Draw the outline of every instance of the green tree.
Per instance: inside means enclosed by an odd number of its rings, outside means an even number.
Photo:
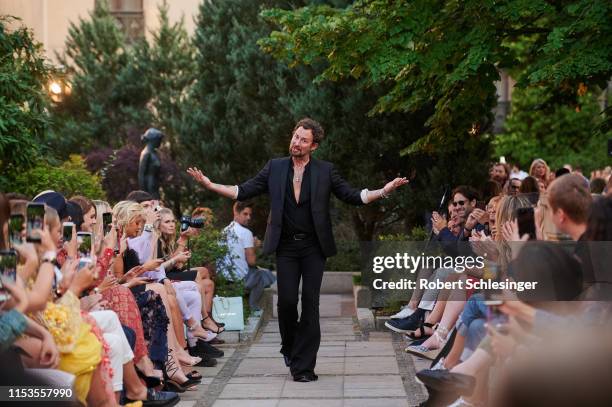
[[[176,160],[181,148],[177,136],[181,123],[185,120],[181,106],[185,101],[188,92],[196,78],[195,50],[184,25],[184,18],[171,25],[168,16],[168,5],[165,0],[158,8],[159,16],[159,30],[151,32],[152,38],[151,44],[142,41],[135,48],[135,58],[142,61],[146,61],[147,74],[146,80],[150,90],[151,99],[150,104],[153,116],[153,123],[164,132],[166,137],[165,141],[170,143],[169,148],[171,157]]]
[[[64,157],[71,153],[85,152],[95,147],[104,146],[117,148],[123,145],[125,136],[131,128],[141,130],[147,127],[151,121],[151,115],[146,106],[151,97],[145,74],[147,68],[146,62],[132,57],[132,52],[126,45],[124,34],[120,30],[105,1],[96,1],[95,6],[88,19],[79,19],[78,23],[70,26],[64,54],[58,57],[72,86],[72,93],[54,107],[53,112],[57,126],[52,133],[51,143],[56,151]]]
[[[578,97],[578,104],[571,106],[557,103],[552,92],[543,88],[535,87],[516,90],[513,95],[512,111],[504,124],[504,131],[496,136],[494,142],[496,155],[503,155],[520,164],[522,168],[527,168],[534,158],[543,158],[554,170],[567,163],[581,167],[586,171],[602,168],[611,163],[607,153],[607,140],[612,137],[612,131],[599,131],[604,125],[604,115],[596,96],[591,92]]]
[[[49,78],[50,68],[45,62],[41,44],[36,42],[31,31],[23,26],[10,31],[7,26],[13,18],[0,15],[0,190],[8,191],[12,189],[12,179],[15,174],[34,165],[40,156],[41,149],[49,123],[47,111],[48,99],[45,89]]]
[[[100,177],[89,172],[86,168],[84,161],[80,155],[71,155],[70,158],[59,166],[53,165],[43,161],[30,169],[15,176],[11,183],[11,191],[22,193],[28,196],[32,197],[42,191],[50,189],[58,191],[68,197],[75,195],[83,195],[93,199],[106,199],[100,183]]]
[[[578,85],[582,83],[592,89],[603,87],[611,75],[612,27],[609,23],[612,5],[606,0],[568,0],[551,3],[543,0],[463,1],[423,1],[359,0],[343,9],[320,6],[290,10],[272,9],[263,14],[281,28],[261,42],[263,48],[293,65],[308,64],[324,59],[328,65],[319,78],[334,80],[353,76],[372,86],[389,83],[393,85],[373,106],[372,113],[392,111],[415,111],[430,103],[435,106],[428,119],[429,132],[417,141],[408,144],[403,153],[445,149],[461,143],[471,130],[475,135],[490,128],[491,110],[495,103],[494,81],[499,79],[497,68],[519,67],[518,85],[523,87],[536,85],[554,89],[559,99],[575,101]],[[517,52],[516,43],[521,43],[527,52]]]

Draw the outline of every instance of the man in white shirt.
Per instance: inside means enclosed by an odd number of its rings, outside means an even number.
[[[256,254],[255,249],[261,245],[261,243],[246,226],[250,223],[252,215],[252,207],[251,203],[236,201],[233,206],[233,213],[234,219],[224,230],[227,239],[228,253],[218,266],[219,271],[230,281],[245,280],[245,288],[250,290],[249,301],[250,308],[255,311],[259,310],[258,303],[265,287],[274,283],[275,279],[270,270],[260,269],[256,267]]]

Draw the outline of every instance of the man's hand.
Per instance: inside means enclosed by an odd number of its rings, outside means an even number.
[[[432,214],[431,223],[432,221],[432,227],[439,232],[440,231],[446,227],[447,227],[447,221],[437,212],[435,210]]]
[[[478,208],[474,208],[468,217],[465,224],[465,228],[472,230],[479,222],[479,221],[486,212],[483,210]]]
[[[398,188],[403,185],[409,183],[408,179],[406,177],[400,178],[398,177],[391,181],[386,184],[383,188],[383,192],[387,195],[391,194],[393,192]]]
[[[199,183],[205,187],[206,189],[210,189],[210,187],[212,184],[211,180],[202,173],[203,172],[196,167],[191,168],[191,167],[187,169],[187,173],[193,177],[195,181]]]

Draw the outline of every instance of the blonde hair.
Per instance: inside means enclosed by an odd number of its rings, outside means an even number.
[[[550,173],[550,169],[546,162],[542,159],[540,158],[536,158],[538,159],[533,160],[530,166],[529,173],[529,175],[533,177],[537,180],[543,181],[546,187],[548,185]],[[545,168],[545,173],[543,178],[538,178],[538,177],[534,175],[535,166],[539,164],[542,164]]]
[[[503,237],[501,230],[505,222],[516,220],[516,209],[530,207],[533,205],[526,197],[518,195],[505,195],[498,204],[496,216],[496,225],[497,231],[495,239],[498,242],[499,258],[498,262],[504,274],[511,257],[511,249],[509,244]]]
[[[46,225],[47,229],[51,229],[55,224],[59,224],[60,223],[60,219],[57,211],[53,208],[45,204],[45,208],[44,221]]]
[[[558,230],[555,225],[552,219],[553,212],[551,207],[549,203],[547,194],[540,194],[539,199],[537,204],[537,208],[539,212],[539,217],[541,217],[540,224],[540,229],[541,237],[545,240],[556,241],[561,240],[562,234]]]
[[[144,216],[144,209],[141,204],[137,203],[133,201],[119,201],[113,209],[113,217],[115,220],[118,227],[124,227],[131,222],[138,216]]]
[[[172,216],[172,218],[176,219],[172,210],[167,208],[163,208],[159,211],[160,215],[160,222],[157,228],[160,244],[161,242],[161,247],[163,255],[171,255],[176,249],[176,235],[169,235],[162,233],[160,228],[161,222],[161,217],[168,215]]]

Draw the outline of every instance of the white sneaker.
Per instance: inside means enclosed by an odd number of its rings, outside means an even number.
[[[391,316],[390,315],[390,319],[403,319],[408,317],[413,314],[415,310],[412,309],[407,306],[409,305],[404,305],[399,312]]]

